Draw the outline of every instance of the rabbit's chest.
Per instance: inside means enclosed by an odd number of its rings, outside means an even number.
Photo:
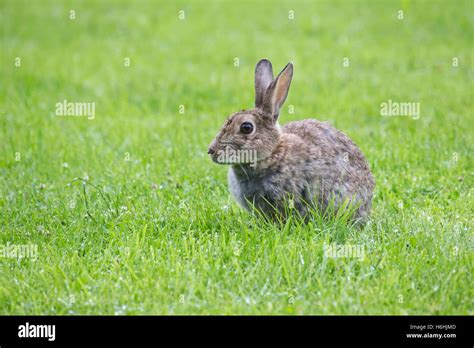
[[[299,197],[304,188],[296,184],[300,181],[278,172],[274,172],[264,176],[247,178],[238,176],[231,167],[228,174],[229,187],[231,192],[241,206],[249,209],[247,201],[249,201],[257,204],[261,201],[274,204],[284,200],[290,196],[295,197]]]

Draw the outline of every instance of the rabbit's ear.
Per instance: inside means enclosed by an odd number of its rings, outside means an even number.
[[[276,78],[269,86],[266,93],[263,104],[263,109],[272,115],[274,122],[277,120],[279,113],[280,108],[286,100],[291,82],[293,74],[293,63],[289,62]]]
[[[270,84],[273,80],[273,76],[272,65],[270,61],[266,59],[261,59],[257,64],[255,70],[255,107],[259,108],[263,106],[263,103],[267,89]]]

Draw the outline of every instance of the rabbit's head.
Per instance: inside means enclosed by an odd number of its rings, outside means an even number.
[[[216,163],[226,164],[239,163],[248,163],[253,164],[270,156],[279,143],[281,131],[277,121],[280,109],[286,99],[293,74],[293,65],[290,61],[274,80],[273,78],[272,66],[269,60],[263,59],[258,62],[255,71],[255,108],[234,113],[227,120],[209,147],[208,152]]]

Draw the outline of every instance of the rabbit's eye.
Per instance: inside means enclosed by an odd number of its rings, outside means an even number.
[[[240,131],[245,134],[250,134],[252,132],[254,127],[252,123],[248,122],[243,122],[240,127]]]

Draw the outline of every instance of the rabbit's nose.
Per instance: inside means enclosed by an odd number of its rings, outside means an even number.
[[[216,151],[215,148],[216,150],[216,142],[215,140],[209,145],[208,150],[208,154],[210,155],[214,155]]]

